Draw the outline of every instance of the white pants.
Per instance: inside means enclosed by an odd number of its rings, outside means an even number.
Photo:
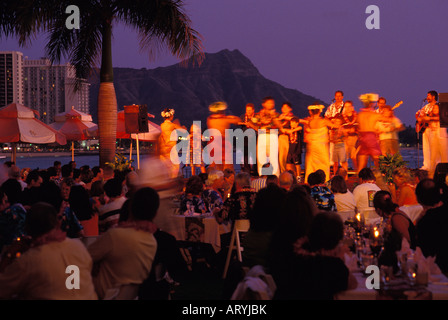
[[[430,178],[434,178],[433,177],[437,164],[441,162],[443,163],[448,162],[448,153],[447,155],[448,148],[447,141],[448,141],[446,133],[446,128],[440,128],[433,130],[429,128],[425,130],[425,134],[428,130],[428,134],[430,149],[430,159],[429,174]]]
[[[282,173],[286,171],[286,166],[287,158],[289,150],[289,139],[288,135],[284,134],[280,134],[278,139],[279,147],[279,162],[280,172]]]
[[[429,135],[430,137],[429,130],[431,129],[427,128],[422,135],[423,163],[423,167],[425,170],[429,170],[430,168],[431,159],[430,150]]]

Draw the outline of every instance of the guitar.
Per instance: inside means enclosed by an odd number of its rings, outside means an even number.
[[[391,110],[393,110],[397,108],[404,103],[402,102],[404,101],[399,101],[398,103],[393,106]]]
[[[416,132],[419,133],[423,133],[428,126],[429,124],[430,123],[422,119],[426,116],[426,115],[422,117],[419,116],[417,119],[416,124]]]
[[[430,113],[426,113],[422,116],[418,115],[416,122],[416,132],[419,133],[423,133],[429,125],[429,121],[424,120],[424,118],[431,115]]]

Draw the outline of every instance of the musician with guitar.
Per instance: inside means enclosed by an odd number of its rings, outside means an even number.
[[[440,124],[438,98],[438,93],[435,91],[428,91],[426,101],[429,102],[416,113],[416,130],[418,133],[422,132],[423,154],[424,160],[422,170],[428,170],[428,175],[432,178],[434,174],[436,165],[440,162],[448,162],[448,156],[447,152],[448,146],[447,139],[446,128],[440,128]]]
[[[405,128],[401,121],[394,115],[393,108],[389,105],[383,105],[380,112],[383,116],[376,123],[375,127],[379,135],[379,139],[381,152],[383,156],[394,155],[399,152],[399,141],[398,132],[404,130]]]

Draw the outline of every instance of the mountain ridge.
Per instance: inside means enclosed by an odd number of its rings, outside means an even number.
[[[175,108],[175,118],[188,127],[195,120],[205,121],[209,114],[208,105],[216,101],[225,101],[228,105],[228,113],[238,115],[244,114],[246,103],[254,102],[257,113],[261,108],[261,99],[266,96],[272,96],[276,102],[276,108],[280,113],[281,105],[285,100],[292,104],[294,114],[300,117],[308,116],[307,106],[316,102],[326,105],[321,100],[294,89],[287,88],[263,76],[252,62],[237,49],[233,50],[224,49],[216,53],[206,53],[202,65],[193,67],[180,63],[165,67],[159,67],[154,69],[114,68],[114,83],[119,111],[126,105],[133,104],[147,104],[148,112],[155,115],[153,122],[160,124],[163,120],[160,114],[165,107]],[[97,101],[99,86],[99,78],[97,73],[88,80],[91,85],[90,92],[90,102],[93,120],[97,122]]]

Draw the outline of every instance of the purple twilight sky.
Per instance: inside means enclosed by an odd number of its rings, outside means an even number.
[[[448,0],[278,0],[184,0],[185,10],[191,19],[194,27],[203,36],[205,51],[211,53],[226,49],[238,49],[253,62],[262,75],[285,86],[316,97],[330,103],[336,90],[344,90],[346,100],[353,100],[358,111],[360,106],[358,96],[363,93],[374,92],[386,97],[388,104],[393,105],[401,100],[405,101],[396,111],[396,115],[407,125],[415,125],[414,113],[421,107],[427,91],[448,92]],[[147,55],[139,50],[137,36],[132,29],[117,24],[114,29],[113,55],[114,67],[153,68],[170,65],[179,62],[171,56],[159,56],[156,61],[149,61]],[[0,50],[19,50],[31,59],[43,57],[46,35],[41,34],[29,48],[19,48],[15,39],[0,39]],[[365,23],[369,15],[365,13],[368,5],[377,5],[380,11],[380,30],[367,30]]]

